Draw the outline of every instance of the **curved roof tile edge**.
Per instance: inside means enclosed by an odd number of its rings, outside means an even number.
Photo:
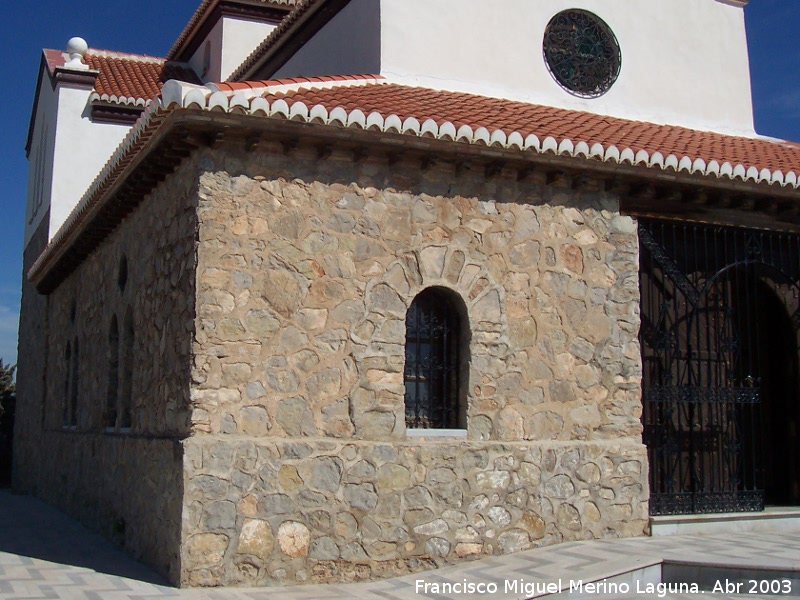
[[[467,125],[461,126],[453,136],[455,125],[448,121],[437,123],[430,118],[422,123],[410,116],[401,122],[397,115],[373,112],[366,116],[359,108],[349,111],[343,107],[307,106],[302,102],[278,98],[271,103],[261,95],[268,88],[271,94],[286,91],[272,86],[249,87],[231,92],[208,87],[192,86],[175,82],[182,89],[178,90],[167,82],[162,90],[162,100],[166,107],[212,109],[228,112],[241,112],[243,108],[248,115],[282,118],[364,129],[375,127],[383,132],[392,132],[474,144],[563,155],[656,168],[746,181],[765,182],[798,188],[800,184],[797,173],[736,164],[726,161],[721,163],[712,156],[679,156],[672,153],[664,156],[658,147],[635,152],[630,148],[620,149],[613,145],[606,147],[596,142],[590,148],[586,140],[555,139],[549,135],[542,141],[532,134],[525,138],[517,131],[474,129]],[[340,85],[365,85],[382,81],[375,77],[339,82]],[[281,86],[290,89],[304,88],[303,81],[297,80],[293,83]]]
[[[144,98],[126,97],[104,94],[99,94],[95,91],[90,95],[89,99],[90,103],[104,103],[110,105],[115,105],[139,107],[144,107],[150,104],[154,100]]]
[[[488,130],[484,127],[472,128],[468,124],[456,129],[453,123],[446,121],[440,124],[430,119],[420,122],[411,116],[402,121],[397,115],[372,112],[366,116],[359,108],[349,111],[342,107],[328,108],[319,104],[310,107],[300,101],[288,101],[282,97],[271,102],[260,94],[264,88],[248,88],[231,93],[217,90],[214,85],[202,86],[171,80],[164,84],[160,96],[153,100],[103,167],[78,204],[27,273],[30,280],[38,278],[46,264],[59,252],[69,236],[80,227],[102,198],[102,194],[119,180],[138,152],[154,135],[169,113],[183,109],[245,114],[256,117],[298,121],[344,128],[375,129],[384,132],[528,152],[565,156],[674,172],[692,174],[800,189],[800,176],[793,171],[783,172],[728,162],[720,163],[712,157],[664,156],[658,149],[633,151],[629,146],[621,150],[613,145],[605,146],[595,142],[590,148],[585,140],[558,139],[548,136],[541,140],[535,134],[524,137],[518,131]],[[380,83],[366,78],[352,84]],[[299,80],[294,85],[303,85]]]
[[[312,85],[317,89],[343,88],[347,87],[381,83],[386,80],[382,75],[363,75],[327,76],[302,78],[289,78],[285,79],[243,82],[234,82],[210,83],[205,86],[212,90],[227,93],[243,92],[251,94],[261,94],[268,91],[272,94],[293,92]]]

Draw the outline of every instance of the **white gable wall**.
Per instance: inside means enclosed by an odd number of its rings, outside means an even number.
[[[490,4],[483,0],[353,0],[272,76],[281,77],[379,73],[391,81],[440,89],[468,92],[633,119],[753,136],[752,104],[743,8],[713,0],[493,0]],[[615,33],[622,50],[622,69],[618,80],[608,93],[597,99],[576,98],[559,86],[546,68],[541,46],[546,26],[555,13],[572,8],[589,10],[604,20]]]
[[[276,27],[273,23],[223,16],[214,26],[188,62],[204,82],[224,82],[236,68],[242,64],[245,60],[270,33]],[[210,63],[208,69],[204,75],[205,48],[206,43],[210,44]]]
[[[276,24],[229,17],[224,17],[222,21],[223,25],[223,47],[220,77],[215,81],[225,81],[235,69],[241,65],[245,60],[270,33],[276,26]]]
[[[745,134],[753,134],[751,95],[743,9],[711,0],[671,0],[667,1],[611,0],[496,0],[488,4],[481,0],[382,0],[382,74],[392,79],[408,83],[483,94],[646,121]],[[608,93],[597,99],[581,99],[561,89],[546,68],[541,45],[547,24],[559,11],[576,8],[588,10],[603,19],[614,31],[622,51],[622,69],[618,80]]]
[[[33,128],[32,142],[30,147],[25,236],[24,242],[26,246],[50,208],[49,239],[53,237],[82,197],[129,130],[129,125],[98,123],[91,122],[89,104],[90,88],[61,83],[52,89],[48,75],[44,73]]]
[[[130,129],[130,125],[91,122],[89,102],[90,89],[58,84],[58,100],[57,125],[54,146],[50,225],[50,239],[56,233],[87,190],[98,174]]]
[[[353,0],[345,7],[292,57],[288,62],[272,76],[276,78],[308,76],[379,74],[380,70],[381,35],[380,0]]]
[[[214,26],[195,52],[188,63],[204,82],[217,82],[222,81],[220,74],[222,70],[223,25],[222,19],[214,25]],[[205,63],[205,50],[207,43],[210,47],[210,60],[207,70],[204,71]]]
[[[55,136],[57,102],[58,98],[56,91],[52,88],[46,75],[42,75],[45,79],[40,82],[39,93],[36,103],[36,113],[33,118],[33,126],[28,157],[29,165],[24,238],[25,248],[39,226],[50,204],[53,165],[52,160],[54,148]]]

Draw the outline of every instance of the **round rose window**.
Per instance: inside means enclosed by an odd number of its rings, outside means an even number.
[[[573,9],[560,12],[552,18],[546,29],[543,44],[544,58],[550,72],[556,81],[568,92],[579,97],[591,98],[601,96],[609,90],[618,77],[621,66],[621,51],[615,35],[607,24],[594,14],[583,10]]]

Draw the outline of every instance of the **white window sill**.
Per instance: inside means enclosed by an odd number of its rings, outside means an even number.
[[[408,438],[456,438],[467,439],[467,429],[415,429],[407,428],[406,433]]]

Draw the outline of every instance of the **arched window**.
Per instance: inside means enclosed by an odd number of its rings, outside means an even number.
[[[71,383],[69,401],[69,416],[68,427],[77,427],[78,421],[78,395],[79,385],[80,363],[80,355],[78,341],[76,337],[73,346],[71,367],[72,371]]]
[[[119,263],[117,282],[120,293],[124,293],[128,278],[128,261],[126,255],[123,254],[120,260],[120,265]]]
[[[121,374],[120,407],[120,428],[126,429],[131,427],[132,383],[133,367],[133,353],[135,337],[133,314],[132,309],[128,307],[124,318],[123,331]]]
[[[460,299],[451,292],[441,288],[429,288],[420,293],[413,301],[406,314],[406,335],[404,380],[405,386],[405,409],[406,427],[414,429],[452,429],[463,427],[465,420],[461,399],[462,344],[466,336],[462,333],[462,319],[459,314]]]
[[[211,41],[206,41],[204,46],[203,53],[203,59],[201,77],[205,77],[208,73],[210,69],[211,63]]]
[[[118,413],[117,409],[118,395],[119,367],[119,329],[116,314],[112,319],[109,331],[108,346],[108,367],[107,396],[105,416],[104,420],[106,428],[113,429],[117,428],[117,419]]]
[[[68,340],[66,348],[64,366],[65,364],[64,391],[63,404],[62,425],[65,427],[69,427],[72,421],[71,414],[71,397],[70,382],[72,367],[72,351],[71,344]]]

